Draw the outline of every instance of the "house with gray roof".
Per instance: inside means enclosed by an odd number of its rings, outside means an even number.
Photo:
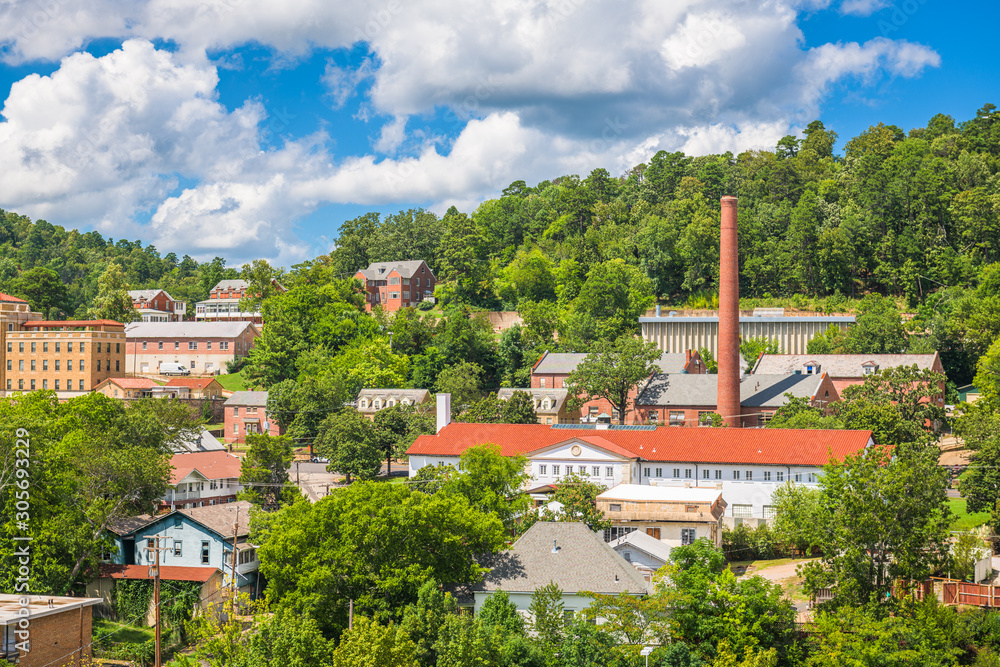
[[[592,531],[583,522],[538,522],[522,535],[509,550],[496,555],[488,564],[492,570],[474,590],[475,610],[478,613],[486,599],[496,591],[505,591],[522,615],[528,616],[533,592],[553,582],[562,590],[564,609],[568,612],[580,612],[590,606],[592,599],[583,594],[589,592],[611,595],[626,594],[639,597],[648,594],[648,584],[642,575],[604,541],[603,537]]]
[[[382,409],[392,407],[396,405],[421,405],[427,403],[430,399],[430,392],[426,389],[406,389],[392,388],[382,389],[373,388],[361,390],[355,402],[357,411],[373,421],[375,413]]]
[[[236,443],[244,443],[247,435],[266,433],[275,437],[283,434],[284,430],[267,414],[267,391],[236,391],[224,404],[224,411],[225,421],[223,441],[229,444]]]
[[[401,308],[408,307],[425,300],[433,300],[434,289],[437,281],[429,266],[422,260],[409,260],[405,261],[381,262],[371,263],[367,268],[358,270],[354,277],[365,285],[366,299],[366,309],[370,311],[373,307],[380,307],[387,311],[395,311]]]
[[[609,546],[641,572],[657,570],[665,565],[669,560],[672,547],[640,530],[635,529],[609,542]]]
[[[131,290],[127,292],[133,303],[133,308],[140,313],[142,322],[178,322],[183,320],[186,313],[186,302],[176,300],[163,289],[147,289],[145,290]]]
[[[674,426],[693,426],[706,425],[717,408],[718,375],[658,374],[648,381],[635,400],[636,411],[634,419],[636,423],[663,424]],[[741,377],[741,427],[765,426],[777,409],[787,403],[786,394],[799,398],[806,398],[813,407],[825,408],[839,399],[839,394],[827,374],[813,375],[781,374],[775,375],[745,375]]]
[[[501,400],[509,400],[515,392],[523,392],[528,394],[533,400],[535,412],[538,416],[538,423],[545,424],[576,423],[578,419],[575,415],[571,417],[567,407],[568,391],[564,389],[546,388],[514,388],[506,387],[498,389],[497,398]]]

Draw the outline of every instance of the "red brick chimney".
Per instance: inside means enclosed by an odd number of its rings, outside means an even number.
[[[718,379],[717,410],[727,426],[740,426],[741,422],[739,337],[738,243],[737,238],[737,197],[726,196],[721,198],[720,272],[719,276]]]

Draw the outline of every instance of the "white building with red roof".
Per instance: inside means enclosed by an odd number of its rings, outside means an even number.
[[[161,500],[161,509],[187,509],[233,502],[242,488],[239,483],[241,468],[241,459],[225,451],[201,451],[175,454],[171,459],[171,464],[174,469],[171,475],[170,488]]]
[[[698,428],[678,428],[647,426],[448,423],[445,417],[436,434],[419,436],[408,451],[410,476],[426,465],[457,465],[463,451],[482,444],[498,445],[503,456],[524,456],[529,460],[531,476],[527,488],[556,484],[568,474],[580,474],[605,487],[626,484],[720,488],[727,505],[726,516],[735,519],[769,519],[773,513],[771,495],[777,487],[789,481],[809,485],[817,484],[824,464],[857,453],[874,444],[870,431],[804,429]]]

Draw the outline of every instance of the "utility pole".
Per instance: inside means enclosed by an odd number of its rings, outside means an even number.
[[[236,508],[236,518],[234,526],[233,544],[231,564],[232,568],[232,596],[235,600],[237,588],[237,543],[239,523],[239,505]]]
[[[155,623],[155,658],[154,667],[161,667],[161,624],[160,601],[160,552],[168,550],[168,547],[160,546],[160,540],[166,540],[170,538],[158,535],[148,539],[155,540],[155,546],[151,547],[147,546],[147,552],[151,551],[155,561],[151,570],[154,580],[154,587],[153,596]]]

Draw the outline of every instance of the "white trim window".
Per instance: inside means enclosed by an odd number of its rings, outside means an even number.
[[[696,533],[696,529],[692,528],[682,528],[681,533],[682,545],[688,545],[692,544],[696,541],[697,537]]]

